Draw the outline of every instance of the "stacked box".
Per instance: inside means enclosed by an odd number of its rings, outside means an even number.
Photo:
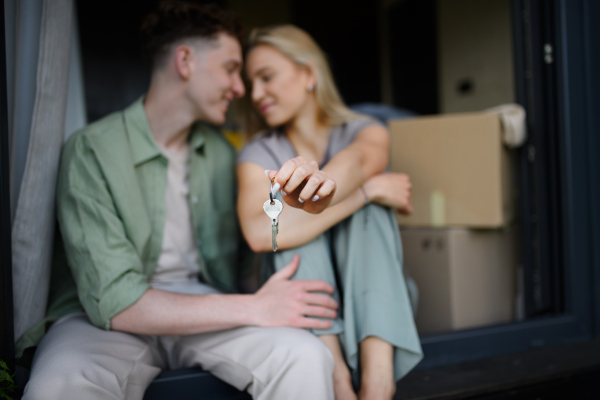
[[[519,261],[518,242],[518,230],[514,228],[506,230],[477,230],[462,228],[439,229],[431,228],[405,228],[401,231],[404,249],[404,264],[409,274],[417,283],[419,290],[419,301],[416,316],[417,327],[421,335],[483,326],[513,321],[515,310],[514,304],[516,289],[516,272]]]
[[[512,162],[512,156],[502,143],[502,130],[499,114],[467,113],[423,117],[406,120],[391,121],[389,125],[392,136],[392,150],[391,165],[392,171],[408,173],[413,183],[412,196],[415,211],[411,216],[400,218],[399,222],[402,226],[441,227],[450,226],[488,228],[496,228],[508,225],[515,217],[515,195]]]
[[[503,145],[501,121],[498,114],[470,113],[433,116],[389,122],[392,136],[391,171],[407,173],[411,177],[414,213],[407,217],[399,215],[397,220],[401,226],[404,251],[404,265],[417,284],[420,293],[416,321],[420,333],[425,334],[504,323],[514,320],[516,289],[516,271],[519,263],[518,228],[514,225],[516,210],[513,156]]]

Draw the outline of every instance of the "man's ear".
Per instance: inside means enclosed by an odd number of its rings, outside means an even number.
[[[191,77],[193,70],[192,62],[194,57],[193,53],[189,47],[185,45],[179,45],[175,50],[175,55],[174,53],[176,71],[183,80],[187,80]]]

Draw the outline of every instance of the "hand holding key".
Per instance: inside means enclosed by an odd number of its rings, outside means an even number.
[[[285,162],[279,171],[268,171],[269,180],[274,177],[274,191],[281,190],[280,191],[286,203],[292,207],[302,209],[310,213],[316,214],[321,212],[328,207],[332,200],[337,187],[335,181],[330,178],[327,174],[320,170],[316,161],[307,162],[303,157],[296,157]]]

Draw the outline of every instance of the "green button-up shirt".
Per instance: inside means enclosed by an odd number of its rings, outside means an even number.
[[[153,140],[141,98],[124,111],[112,114],[72,135],[64,146],[59,173],[57,191],[57,214],[64,247],[65,264],[60,242],[56,247],[47,317],[24,335],[17,345],[18,358],[26,347],[35,346],[51,323],[63,315],[83,308],[94,325],[109,330],[111,318],[137,301],[150,287],[148,281],[153,274],[161,251],[165,212],[165,195],[167,175],[167,161]],[[234,292],[236,287],[238,246],[240,237],[235,210],[235,151],[218,131],[197,122],[190,132],[190,207],[197,244],[203,259],[201,275],[206,282],[226,292]]]

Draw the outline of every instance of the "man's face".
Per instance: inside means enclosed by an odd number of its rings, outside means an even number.
[[[225,115],[231,101],[236,97],[244,96],[244,88],[240,73],[242,66],[241,46],[237,40],[231,36],[221,32],[217,37],[216,44],[196,52],[193,62],[193,72],[190,77],[187,93],[196,109],[198,119],[217,125],[225,123]]]

